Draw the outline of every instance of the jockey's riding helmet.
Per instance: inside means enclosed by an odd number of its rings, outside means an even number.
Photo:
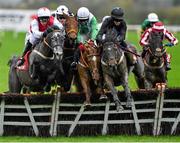
[[[148,14],[148,20],[151,22],[158,22],[159,21],[158,17],[156,13],[152,13]]]
[[[78,9],[77,14],[78,20],[85,20],[89,19],[90,12],[89,12],[88,8],[84,7],[82,7]]]
[[[114,8],[113,8],[111,12],[111,16],[113,19],[122,20],[123,18],[124,13],[123,9],[119,8],[121,7],[116,7]]]
[[[64,12],[67,16],[68,14],[69,9],[64,5],[61,5],[57,8],[56,13],[56,14],[63,15]]]
[[[51,13],[49,9],[45,7],[43,7],[39,9],[37,13],[38,18],[47,17],[49,18],[51,15]]]
[[[161,22],[157,22],[153,24],[152,30],[155,31],[163,31],[165,28],[163,23]]]

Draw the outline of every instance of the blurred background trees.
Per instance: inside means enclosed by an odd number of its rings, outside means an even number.
[[[39,7],[46,6],[50,8],[51,10],[55,10],[59,5],[64,4],[68,6],[74,14],[75,13],[76,13],[78,8],[82,6],[84,6],[88,7],[91,12],[96,16],[99,22],[100,22],[104,15],[110,15],[110,12],[112,8],[118,6],[123,8],[125,12],[125,18],[128,24],[141,24],[142,22],[146,17],[148,13],[153,12],[157,13],[159,16],[160,20],[161,20],[166,24],[175,25],[179,25],[180,23],[180,0],[0,0],[0,8],[25,9],[38,9]]]

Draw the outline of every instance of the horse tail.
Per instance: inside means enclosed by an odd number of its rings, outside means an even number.
[[[9,92],[14,93],[19,93],[21,92],[21,88],[22,86],[19,80],[16,69],[16,64],[18,60],[18,57],[14,56],[8,61],[8,65],[10,66],[9,73],[8,83],[9,87]]]

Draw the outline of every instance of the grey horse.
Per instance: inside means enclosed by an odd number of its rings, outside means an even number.
[[[124,51],[113,42],[109,41],[106,41],[103,45],[102,57],[101,58],[101,63],[103,74],[104,79],[107,86],[110,90],[112,95],[113,95],[113,99],[115,103],[117,111],[122,110],[123,110],[123,106],[122,106],[120,101],[117,95],[117,90],[115,89],[115,85],[116,86],[122,85],[125,91],[125,94],[127,98],[127,102],[126,106],[129,107],[131,107],[132,96],[131,95],[130,89],[128,85],[128,71],[126,59],[124,53]]]
[[[16,93],[20,93],[23,87],[24,91],[22,92],[33,91],[40,92],[46,91],[50,91],[51,87],[51,83],[54,83],[56,80],[57,73],[61,73],[63,78],[64,73],[61,62],[63,54],[64,36],[63,31],[62,31],[56,27],[53,30],[54,26],[51,32],[48,33],[46,37],[42,39],[38,45],[36,45],[34,49],[25,57],[27,61],[23,66],[17,67],[16,64],[18,60],[18,58],[14,56],[9,62],[10,66],[9,75],[9,92]],[[66,79],[61,79],[64,80]]]

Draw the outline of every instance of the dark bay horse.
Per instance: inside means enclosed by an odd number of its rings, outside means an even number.
[[[165,54],[166,50],[166,48],[164,48],[161,35],[158,35],[158,33],[151,33],[151,37],[149,42],[150,44],[148,48],[144,59],[143,60],[145,67],[145,88],[150,89],[155,87],[157,83],[166,83],[167,81],[167,73],[165,68],[165,64],[163,55]],[[153,38],[154,37],[156,38]]]
[[[41,42],[37,45],[35,47],[32,51],[25,56],[25,64],[19,67],[16,67],[16,62],[17,64],[18,59],[17,57],[13,57],[10,61],[9,80],[9,91],[15,93],[20,93],[22,88],[27,90],[23,92],[30,91],[34,91],[38,92],[49,91],[51,83],[55,82],[55,79],[58,72],[64,73],[61,62],[63,54],[64,36],[63,31],[62,31],[56,27],[53,27],[52,32],[48,33],[46,37],[40,41]]]
[[[81,83],[82,87],[86,97],[86,99],[84,103],[85,106],[90,106],[91,104],[90,97],[91,97],[93,93],[97,93],[94,91],[98,91],[95,89],[99,89],[99,94],[101,95],[100,99],[104,98],[108,98],[104,95],[102,82],[102,78],[100,75],[100,50],[93,42],[92,44],[90,40],[85,43],[84,46],[85,47],[83,51],[81,51],[81,54],[79,62],[77,67]]]
[[[144,65],[142,57],[140,56],[140,52],[138,52],[136,47],[133,45],[127,42],[125,43],[127,43],[127,47],[130,52],[132,52],[132,55],[131,53],[127,56],[130,56],[130,58],[136,58],[136,61],[133,66],[131,65],[127,62],[128,69],[129,75],[132,72],[134,75],[135,80],[138,88],[141,89],[145,89],[145,82],[144,69]]]
[[[75,78],[75,81],[79,81],[77,79],[77,75],[72,74],[72,72],[70,66],[73,61],[74,52],[75,52],[77,45],[76,46],[76,41],[78,30],[78,23],[75,16],[69,16],[65,14],[64,15],[65,19],[66,17],[65,28],[65,33],[66,33],[65,37],[65,41],[63,51],[63,67],[67,77],[67,80],[69,87],[68,87],[70,90],[71,84],[73,77]]]

